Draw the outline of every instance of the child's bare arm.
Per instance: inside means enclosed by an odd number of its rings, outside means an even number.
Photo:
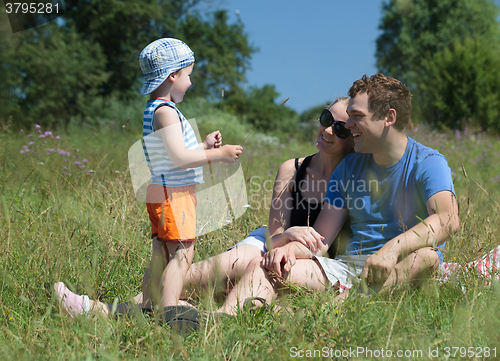
[[[177,112],[173,109],[169,107],[161,107],[155,113],[155,132],[161,136],[166,150],[174,165],[181,168],[192,168],[205,165],[211,162],[221,162],[232,163],[238,159],[242,152],[242,147],[238,145],[227,145],[219,148],[215,148],[204,150],[190,150],[185,148],[182,132],[182,127]]]

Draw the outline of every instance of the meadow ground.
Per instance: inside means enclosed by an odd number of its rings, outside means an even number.
[[[405,288],[388,295],[349,298],[340,309],[331,304],[334,292],[317,293],[295,288],[278,302],[290,306],[275,314],[264,309],[243,312],[233,319],[204,323],[200,331],[183,337],[142,317],[111,319],[97,317],[72,319],[61,316],[52,287],[54,282],[63,280],[75,291],[108,302],[127,300],[140,291],[142,275],[150,256],[149,226],[144,204],[135,200],[128,170],[127,153],[130,146],[140,138],[140,125],[117,121],[106,123],[100,130],[70,128],[67,132],[48,133],[47,129],[32,129],[19,133],[4,128],[0,134],[0,275],[0,359],[28,359],[181,359],[232,360],[309,358],[380,359],[392,359],[500,358],[500,286],[497,281],[488,287],[478,274],[445,284],[433,279],[420,289]],[[460,209],[461,231],[446,244],[445,260],[465,263],[477,258],[499,244],[500,143],[498,138],[472,131],[440,132],[422,126],[408,134],[418,141],[437,149],[446,156],[452,169]],[[241,161],[252,205],[241,218],[219,230],[202,237],[196,245],[195,261],[220,253],[256,227],[267,222],[268,203],[254,200],[271,198],[271,187],[257,187],[249,178],[272,182],[277,168],[286,159],[313,153],[315,148],[310,144],[263,135],[255,132],[245,144],[245,153]],[[221,128],[225,143],[240,143],[251,129],[228,116],[223,120],[197,119],[202,133]],[[201,309],[211,311],[221,302],[212,298],[213,291],[201,292],[196,300]]]

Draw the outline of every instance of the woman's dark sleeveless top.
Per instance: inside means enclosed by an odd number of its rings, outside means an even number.
[[[323,201],[318,203],[314,202],[309,202],[304,199],[301,193],[301,189],[305,189],[306,184],[304,180],[306,169],[311,160],[314,155],[310,155],[305,158],[299,168],[298,164],[299,158],[295,158],[295,167],[297,171],[295,181],[292,185],[291,196],[292,194],[292,205],[293,205],[290,217],[290,227],[297,226],[313,226],[322,208]],[[328,249],[328,254],[330,258],[334,258],[338,247],[337,241]]]

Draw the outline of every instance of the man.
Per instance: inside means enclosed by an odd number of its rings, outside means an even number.
[[[459,225],[458,210],[450,170],[444,157],[435,150],[423,146],[404,134],[404,128],[410,122],[411,108],[411,94],[404,84],[395,79],[377,74],[369,78],[365,76],[354,83],[348,93],[351,98],[347,110],[349,117],[346,126],[353,133],[355,154],[345,159],[332,175],[332,179],[345,186],[337,191],[331,188],[325,200],[341,209],[329,209],[319,216],[326,218],[349,214],[353,233],[346,253],[354,254],[371,254],[364,264],[361,276],[370,285],[383,285],[385,289],[410,280],[419,279],[432,273],[442,261],[442,254],[434,248],[443,244],[450,235],[458,231]],[[318,219],[316,230],[326,238],[333,231]],[[354,204],[348,209],[342,204],[350,196]],[[352,176],[358,183],[343,191]]]
[[[345,125],[353,135],[355,152],[347,156],[333,172],[323,208],[313,227],[293,227],[284,232],[289,243],[265,254],[262,262],[252,261],[244,276],[230,294],[220,312],[232,313],[247,300],[269,301],[276,295],[279,284],[273,274],[285,277],[289,282],[304,284],[316,289],[322,289],[317,283],[322,283],[324,288],[328,283],[342,291],[351,288],[353,276],[359,276],[372,289],[376,291],[389,289],[401,284],[424,279],[434,272],[442,260],[442,254],[435,249],[459,229],[458,209],[450,171],[445,158],[439,152],[421,145],[405,135],[404,128],[410,122],[411,108],[411,95],[407,87],[396,79],[379,74],[368,77],[364,76],[359,80],[355,81],[349,91],[350,98],[347,111],[349,117]],[[339,256],[334,260],[321,257],[333,243],[343,223],[349,217],[352,233],[343,256]],[[307,247],[296,239],[308,238],[319,247]],[[314,271],[314,263],[321,265],[323,276]],[[316,278],[316,283],[309,279]]]

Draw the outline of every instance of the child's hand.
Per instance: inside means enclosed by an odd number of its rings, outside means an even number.
[[[221,161],[227,163],[234,163],[239,157],[242,153],[243,147],[239,145],[224,145],[221,149],[223,157],[222,157]]]
[[[205,149],[220,148],[222,144],[222,136],[219,130],[213,132],[208,135],[207,136],[204,142],[205,144]]]

